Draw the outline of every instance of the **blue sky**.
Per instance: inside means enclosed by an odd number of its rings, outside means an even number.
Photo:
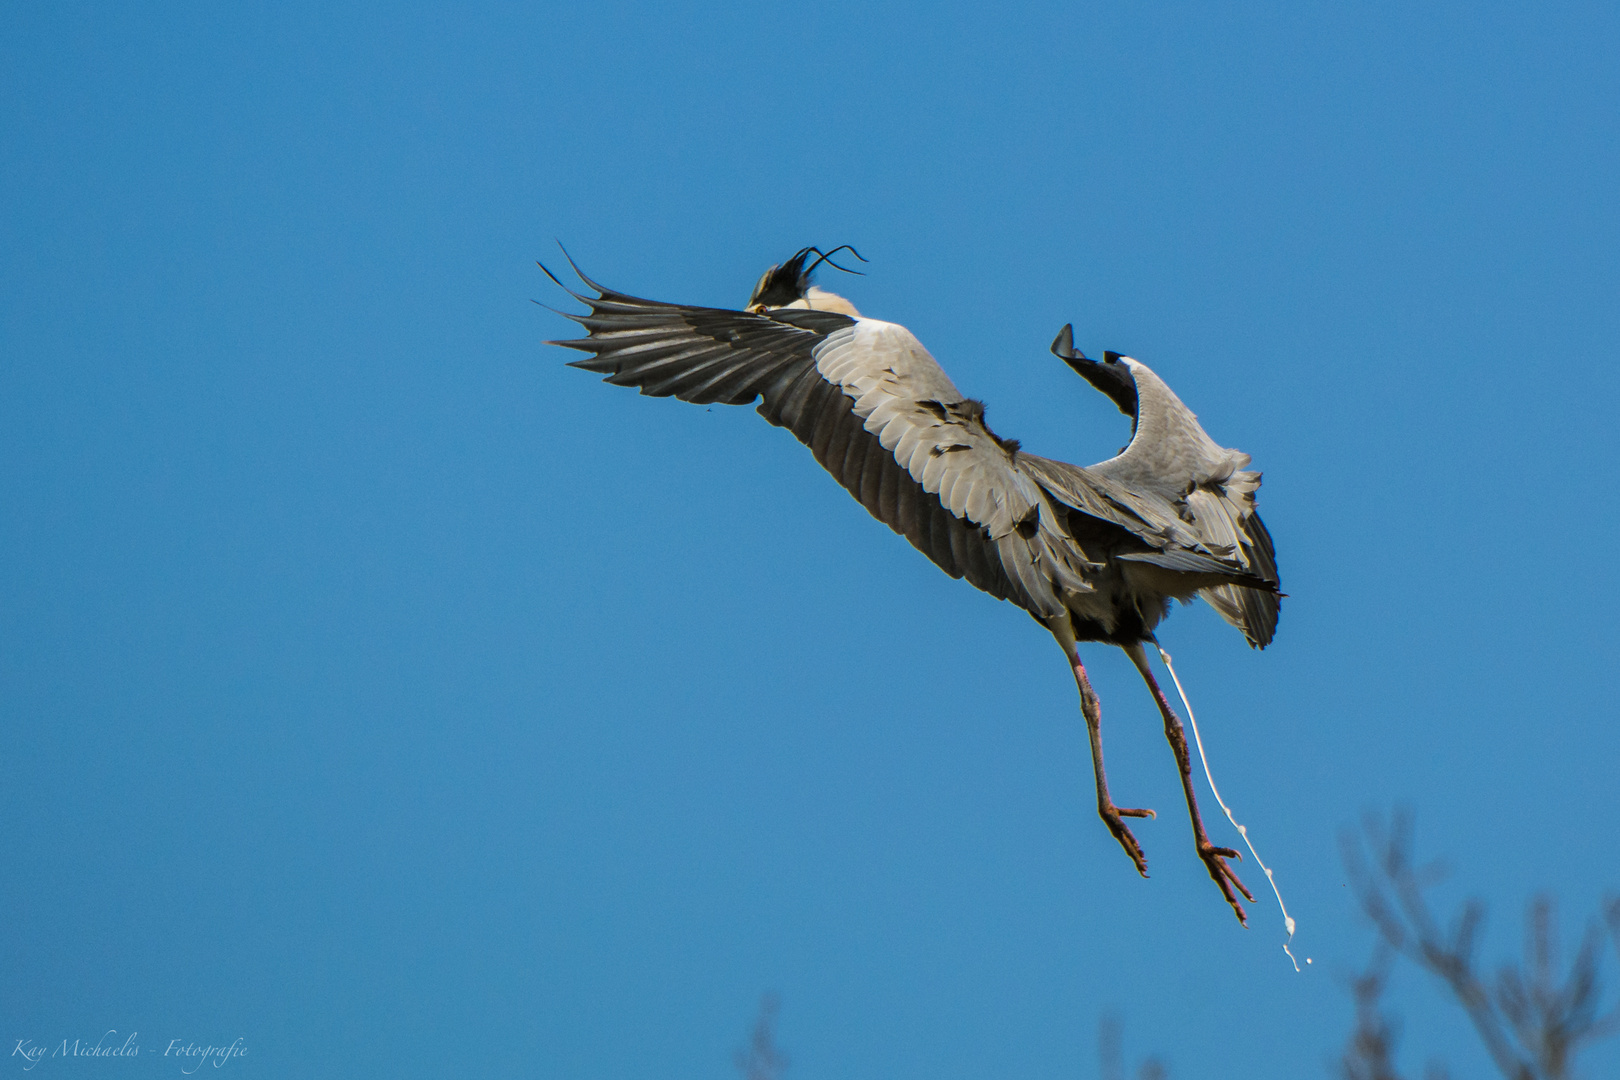
[[[1525,898],[1552,889],[1573,921],[1620,884],[1613,484],[1620,328],[1620,14],[1605,4],[941,5],[836,2],[819,5],[18,5],[0,16],[0,807],[0,1037],[46,1043],[138,1031],[143,1056],[111,1071],[167,1075],[169,1039],[248,1046],[227,1068],[252,1076],[728,1077],[763,990],[779,992],[793,1079],[1094,1076],[1098,1017],[1118,1015],[1131,1058],[1155,1052],[1182,1078],[1325,1076],[1352,1020],[1345,984],[1370,940],[1345,889],[1336,836],[1368,809],[1413,806],[1422,848],[1455,868],[1442,900],[1478,893],[1492,904],[1491,956],[1510,954]],[[804,245],[856,244],[869,276],[832,282],[868,313],[911,327],[1004,436],[1080,464],[1111,455],[1129,423],[1045,350],[1066,321],[1083,349],[1130,352],[1164,375],[1220,442],[1253,453],[1288,595],[1275,646],[1257,654],[1206,608],[1178,609],[1161,634],[1193,696],[1221,788],[1279,875],[1313,966],[1295,976],[1268,903],[1240,930],[1195,858],[1152,703],[1118,650],[1089,649],[1119,801],[1162,811],[1138,829],[1154,876],[1141,881],[1095,816],[1075,690],[1050,639],[1021,612],[950,580],[851,501],[795,441],[751,412],[643,399],[563,366],[561,295],[534,266],[558,239],[602,282],[657,299],[740,306],[761,270]],[[1487,1068],[1454,1014],[1413,974],[1396,979],[1414,1073],[1434,1053],[1477,1075]],[[1589,1059],[1593,1075],[1620,1067],[1615,1044]]]

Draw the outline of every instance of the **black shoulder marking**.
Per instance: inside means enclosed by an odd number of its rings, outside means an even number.
[[[1016,439],[1003,439],[990,429],[985,419],[986,407],[982,400],[969,398],[958,404],[955,410],[967,419],[976,422],[1002,450],[1012,457],[1016,457],[1021,447],[1020,441]]]

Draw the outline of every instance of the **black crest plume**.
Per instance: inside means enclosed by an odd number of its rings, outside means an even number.
[[[759,279],[747,306],[751,309],[761,307],[768,308],[785,306],[803,297],[809,288],[813,271],[823,262],[847,273],[858,274],[862,273],[840,265],[832,260],[832,256],[846,249],[862,262],[867,262],[851,245],[845,244],[824,253],[817,247],[807,247],[800,250],[784,263],[773,266]],[[807,267],[805,263],[811,254],[819,257]]]

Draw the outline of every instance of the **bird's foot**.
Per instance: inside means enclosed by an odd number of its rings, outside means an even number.
[[[1242,860],[1241,853],[1234,849],[1215,846],[1205,839],[1198,842],[1199,855],[1243,926],[1247,927],[1246,912],[1233,890],[1233,885],[1249,902],[1254,902],[1254,896],[1244,885],[1225,860],[1231,858]]]
[[[1148,809],[1122,808],[1109,803],[1099,805],[1099,814],[1115,838],[1133,861],[1139,873],[1144,877],[1148,876],[1145,855],[1140,845],[1124,821],[1123,817],[1150,818],[1156,817],[1155,811]]]

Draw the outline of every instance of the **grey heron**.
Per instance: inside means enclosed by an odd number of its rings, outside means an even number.
[[[1244,926],[1247,916],[1237,894],[1255,899],[1226,861],[1240,853],[1210,842],[1199,811],[1184,726],[1155,679],[1144,650],[1173,601],[1202,596],[1257,649],[1273,640],[1281,595],[1271,539],[1254,506],[1261,474],[1247,470],[1249,455],[1217,445],[1169,387],[1142,362],[1109,351],[1095,362],[1074,347],[1072,325],[1065,325],[1050,350],[1133,419],[1133,438],[1117,456],[1086,468],[1034,455],[988,428],[983,403],[963,395],[913,334],[900,325],[861,316],[849,301],[811,285],[811,271],[829,256],[809,247],[762,275],[744,311],[665,303],[616,292],[575,271],[594,297],[557,284],[589,308],[588,314],[565,314],[588,331],[584,338],[549,343],[592,354],[570,365],[604,375],[606,382],[698,404],[753,404],[768,422],[789,429],[863,506],[949,574],[1028,611],[1061,646],[1076,683],[1089,736],[1099,816],[1145,878],[1147,858],[1125,819],[1155,816],[1152,810],[1118,806],[1110,794],[1103,759],[1100,704],[1078,651],[1080,641],[1117,645],[1130,657],[1152,694],[1178,765],[1198,855]]]

